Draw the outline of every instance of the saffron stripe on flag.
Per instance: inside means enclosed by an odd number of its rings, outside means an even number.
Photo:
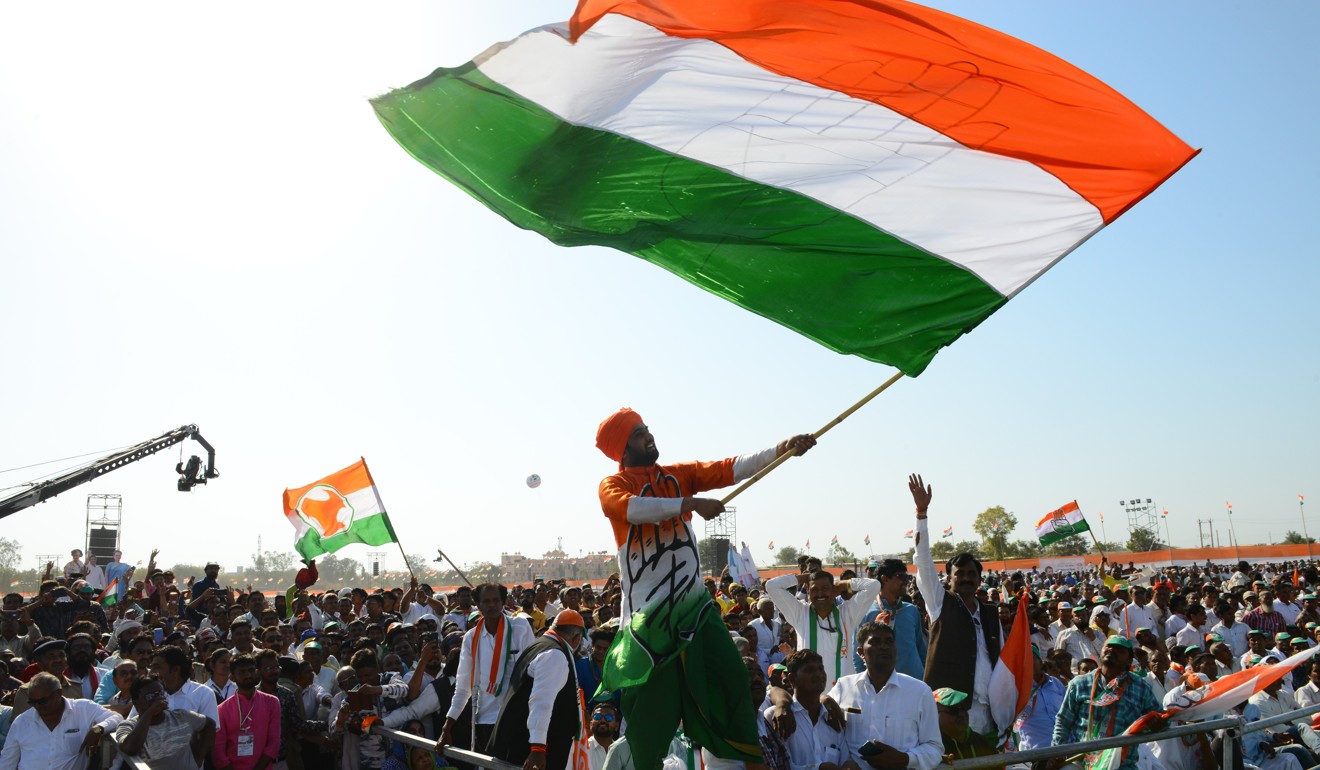
[[[956,16],[901,0],[820,3],[816,0],[743,0],[721,4],[703,0],[583,0],[570,23],[574,41],[610,13],[627,15],[677,38],[697,38],[712,41],[766,70],[888,107],[964,144],[1003,156],[1030,160],[1094,203],[1109,223],[1193,157],[1196,152],[1110,86],[1063,60],[1024,41]]]
[[[641,22],[611,14],[572,46],[558,32],[546,29],[527,34],[477,62],[483,74],[568,123],[612,132],[766,185],[791,190],[872,225],[975,274],[1005,296],[1011,295],[1104,224],[1097,209],[1050,173],[1028,162],[968,148],[883,106],[768,72],[712,41],[675,39]],[[577,82],[590,88],[564,87]]]

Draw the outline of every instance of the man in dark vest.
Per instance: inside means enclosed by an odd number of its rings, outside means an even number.
[[[968,718],[971,729],[985,736],[997,731],[990,715],[988,694],[991,672],[1000,652],[1001,632],[997,610],[992,605],[980,603],[976,595],[981,583],[981,563],[971,553],[960,553],[945,564],[951,590],[940,583],[931,554],[926,512],[933,494],[917,474],[909,478],[909,485],[916,507],[917,525],[915,562],[918,568],[917,583],[930,619],[930,636],[923,680],[934,690],[946,687],[972,695]]]
[[[522,766],[526,770],[560,770],[567,766],[574,742],[580,738],[581,712],[572,650],[577,649],[584,634],[584,621],[577,611],[565,609],[556,616],[552,628],[524,650],[515,663],[488,749],[491,756]]]

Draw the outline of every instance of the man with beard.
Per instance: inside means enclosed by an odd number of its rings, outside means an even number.
[[[280,706],[278,698],[256,689],[261,681],[255,658],[244,654],[235,657],[231,664],[231,675],[237,687],[236,693],[220,705],[217,735],[212,755],[216,770],[264,770],[277,760],[280,738]]]
[[[501,701],[508,687],[518,656],[533,644],[534,638],[529,622],[524,618],[510,617],[503,610],[508,591],[503,585],[481,584],[476,591],[481,620],[473,625],[464,635],[454,693],[437,746],[455,745],[453,727],[470,701],[475,741],[472,745],[477,751],[486,745],[500,715]]]
[[[619,469],[601,481],[597,494],[618,546],[623,594],[619,638],[605,664],[602,686],[609,690],[623,689],[623,708],[630,721],[628,740],[637,767],[656,768],[664,756],[680,722],[694,742],[710,749],[718,757],[755,763],[762,760],[753,704],[747,702],[746,669],[723,624],[717,606],[702,586],[692,515],[714,520],[725,508],[718,499],[695,497],[699,493],[728,486],[749,478],[785,454],[803,454],[816,444],[812,435],[798,435],[757,453],[711,462],[659,465],[655,439],[637,412],[624,408],[605,419],[598,428],[596,445]],[[640,614],[641,622],[633,624],[632,612]]]
[[[591,713],[589,728],[590,733],[587,743],[589,770],[602,770],[609,748],[618,737],[621,720],[621,711],[614,703],[607,701],[596,704]]]
[[[152,676],[146,676],[135,680],[131,688],[134,706],[138,716],[131,717],[118,726],[114,735],[124,755],[149,762],[153,770],[193,770],[201,765],[214,746],[217,729],[213,720],[195,712],[170,708],[167,695],[158,679]]]
[[[577,659],[575,664],[578,684],[587,702],[591,702],[595,696],[602,676],[605,659],[616,634],[612,629],[600,628],[590,632],[590,654],[586,657]],[[607,693],[606,697],[615,698]]]
[[[94,665],[97,646],[91,636],[85,633],[77,633],[68,638],[66,647],[67,667],[64,673],[65,679],[78,685],[83,693],[79,697],[91,700],[97,692],[102,674]]]
[[[946,588],[940,583],[930,551],[927,511],[932,495],[930,487],[924,484],[920,475],[909,476],[909,486],[916,508],[916,547],[917,583],[930,619],[930,635],[924,680],[932,689],[947,688],[970,694],[969,724],[974,731],[987,735],[995,730],[989,708],[989,684],[994,661],[998,659],[1001,642],[1000,626],[996,610],[976,597],[981,583],[981,563],[970,553],[959,554],[945,564],[950,587]]]
[[[881,623],[863,625],[858,635],[866,668],[864,672],[843,677],[836,682],[828,696],[848,714],[844,734],[850,754],[873,768],[912,768],[916,770],[932,770],[940,763],[943,749],[936,706],[932,690],[923,681],[896,672],[897,647],[893,629]]]
[[[468,629],[468,618],[472,610],[473,593],[471,588],[467,586],[459,586],[454,595],[454,608],[442,617],[441,622],[442,626],[451,622],[457,625],[465,633]]]
[[[187,710],[199,713],[218,722],[217,706],[213,692],[207,687],[191,680],[191,664],[183,651],[176,647],[167,645],[155,650],[150,663],[151,673],[161,681],[168,698],[170,708]],[[231,662],[231,678],[233,674]]]
[[[292,657],[280,656],[269,650],[261,650],[256,656],[261,683],[259,687],[262,692],[275,696],[280,702],[281,717],[280,746],[277,752],[277,762],[285,762],[289,770],[302,770],[301,738],[326,734],[328,726],[326,722],[307,719],[296,685],[293,680],[297,673],[299,662]]]
[[[64,676],[68,663],[66,650],[68,645],[64,640],[51,639],[37,646],[33,653],[33,659],[40,667],[40,672],[51,674],[60,682],[63,697],[73,699],[83,699],[82,687],[70,681]],[[29,702],[32,681],[17,689],[14,695],[13,708],[13,717],[16,718],[31,707]]]

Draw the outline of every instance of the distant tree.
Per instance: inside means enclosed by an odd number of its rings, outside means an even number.
[[[1089,544],[1090,548],[1089,552],[1095,554],[1101,554],[1099,553],[1109,554],[1122,552],[1124,548],[1123,544],[1115,541],[1098,541],[1098,544],[1094,542]]]
[[[1010,558],[1009,539],[1017,524],[1017,518],[1001,506],[994,506],[978,514],[972,528],[982,539],[982,551],[989,559],[996,560]]]
[[[362,564],[354,559],[339,557],[332,554],[326,554],[316,559],[317,570],[319,575],[318,586],[325,585],[331,587],[344,587],[352,585],[363,577],[366,571]]]
[[[1037,541],[1029,540],[1018,540],[1009,544],[1008,549],[1008,558],[1015,559],[1025,559],[1036,558],[1040,556],[1042,549]]]
[[[840,544],[835,543],[828,549],[826,560],[835,565],[846,565],[851,564],[857,561],[856,556],[848,549]]]
[[[173,572],[177,581],[181,583],[191,577],[199,580],[204,577],[204,567],[201,565],[185,563],[180,563],[172,566],[169,570]]]
[[[790,546],[784,546],[777,551],[774,558],[775,564],[784,565],[796,565],[797,560],[801,552],[796,547]]]
[[[955,553],[954,546],[950,541],[941,539],[934,542],[931,546],[930,552],[933,560],[938,564],[951,558]]]
[[[1285,544],[1300,544],[1315,543],[1318,541],[1314,538],[1306,537],[1295,531],[1290,530],[1285,535],[1282,541]]]
[[[22,560],[21,544],[17,541],[12,539],[0,537],[0,569],[9,570],[18,570]]]
[[[1128,550],[1134,552],[1144,552],[1158,550],[1162,548],[1158,538],[1157,534],[1153,529],[1145,527],[1138,527],[1132,530],[1127,545]]]
[[[1079,535],[1073,535],[1054,542],[1043,550],[1045,556],[1076,556],[1088,554],[1089,541]]]
[[[406,561],[413,574],[417,576],[419,581],[424,581],[424,576],[432,566],[430,561],[425,555],[413,553],[406,556]]]

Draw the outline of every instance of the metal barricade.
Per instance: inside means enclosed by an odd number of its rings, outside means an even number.
[[[1111,748],[1125,747],[1189,735],[1226,729],[1231,736],[1238,736],[1320,713],[1320,704],[1247,723],[1242,717],[1231,717],[1179,725],[1161,731],[1129,736],[1121,735],[1089,741],[1035,749],[1027,751],[956,760],[951,766],[952,770],[984,770],[1018,764],[1028,764],[1043,760],[1065,757],[1072,757]],[[1225,767],[1232,767],[1231,742],[1226,742]]]
[[[491,770],[521,770],[521,766],[517,765],[482,754],[452,747],[445,747],[442,753],[446,758]],[[419,736],[394,730],[375,722],[369,730],[376,734],[385,736],[410,746],[434,751],[435,741]]]
[[[118,742],[112,733],[107,732],[103,737],[100,748],[100,762],[99,767],[104,768],[110,767],[114,759],[119,756],[123,761],[122,767],[132,770],[151,770],[148,761],[126,755],[118,750]]]

